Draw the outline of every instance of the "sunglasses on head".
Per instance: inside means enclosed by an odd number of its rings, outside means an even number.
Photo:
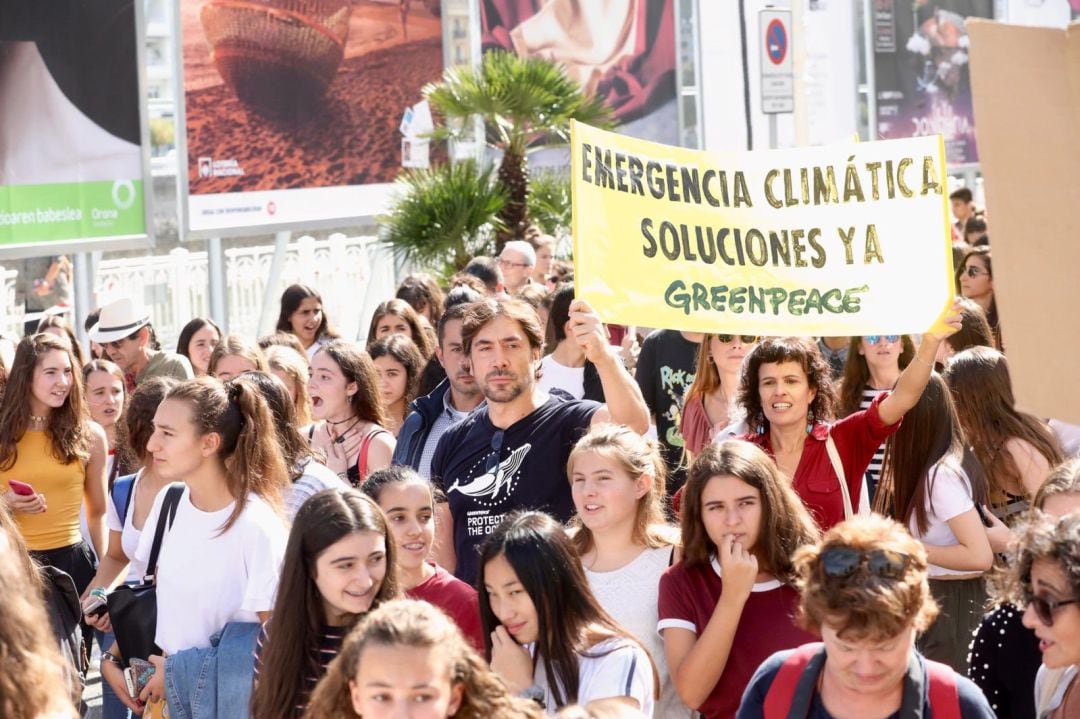
[[[900,339],[900,335],[872,335],[868,336],[865,336],[865,340],[871,345],[875,345],[883,340],[888,343],[895,343]]]
[[[897,579],[903,576],[910,560],[910,555],[888,550],[872,550],[863,552],[850,547],[830,547],[822,552],[820,558],[825,575],[832,578],[848,578],[864,566],[869,574],[888,579]]]
[[[989,275],[989,272],[978,267],[973,265],[969,265],[966,269],[962,270],[961,274],[966,274],[970,278],[977,277],[984,274]]]
[[[1037,596],[1028,596],[1026,604],[1032,608],[1038,618],[1045,626],[1049,627],[1053,625],[1054,618],[1053,616],[1058,608],[1067,605],[1080,603],[1080,598],[1075,598],[1064,600],[1055,600]]]
[[[718,341],[724,344],[731,343],[738,336],[742,343],[747,344],[752,344],[757,342],[759,338],[758,336],[723,334],[717,334],[716,337]]]

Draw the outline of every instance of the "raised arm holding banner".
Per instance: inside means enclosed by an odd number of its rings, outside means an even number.
[[[710,153],[637,140],[574,122],[572,129],[573,232],[576,291],[608,322],[695,331],[780,335],[865,335],[877,332],[920,333],[940,324],[953,300],[954,288],[943,141],[940,136],[773,151]]]

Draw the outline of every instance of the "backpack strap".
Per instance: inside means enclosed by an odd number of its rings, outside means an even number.
[[[764,699],[763,712],[764,719],[802,719],[806,716],[816,685],[818,675],[825,660],[825,651],[823,642],[806,644],[794,649],[782,663],[774,678]]]
[[[358,485],[362,483],[367,478],[368,470],[368,454],[370,445],[373,439],[380,434],[390,434],[388,431],[380,427],[376,427],[366,435],[361,442],[357,463],[358,477]]]
[[[144,581],[148,583],[153,583],[156,573],[158,558],[163,541],[166,529],[171,527],[175,519],[181,497],[185,488],[184,483],[173,483],[168,486],[165,497],[159,511],[158,520],[150,553],[147,564],[147,571]]]
[[[931,708],[933,719],[962,719],[956,675],[952,668],[944,664],[925,659],[928,683],[928,702]]]
[[[116,479],[111,488],[110,493],[114,508],[119,516],[121,527],[125,524],[133,494],[133,487],[137,474],[130,474]]]

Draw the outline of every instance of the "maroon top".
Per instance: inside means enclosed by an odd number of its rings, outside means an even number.
[[[467,640],[480,652],[484,653],[484,643],[479,610],[477,591],[469,585],[453,576],[440,566],[434,565],[436,572],[432,577],[405,592],[409,598],[426,601],[444,611],[459,627]]]

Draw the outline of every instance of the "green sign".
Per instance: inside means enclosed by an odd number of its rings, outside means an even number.
[[[140,235],[146,234],[143,180],[118,180],[51,184],[0,186],[0,246],[35,242],[66,241],[76,237],[88,239]]]

